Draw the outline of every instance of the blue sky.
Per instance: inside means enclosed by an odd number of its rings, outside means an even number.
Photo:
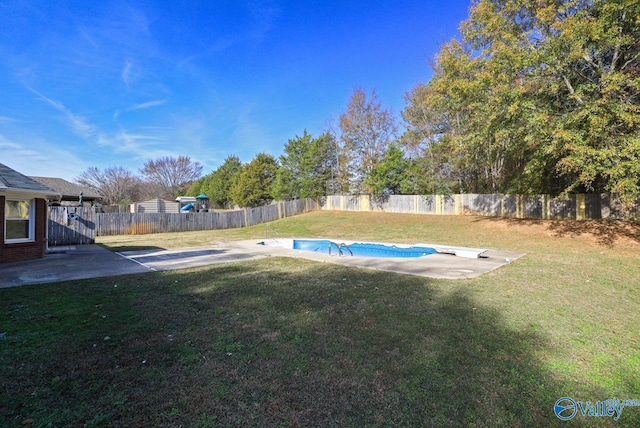
[[[60,177],[71,180],[89,167],[123,166],[137,173],[146,160],[166,156],[188,156],[202,164],[204,174],[216,169],[228,155],[235,154],[245,163],[262,151],[279,156],[286,142],[306,130],[317,137],[326,127],[327,121],[343,112],[354,88],[375,89],[381,102],[399,117],[404,104],[403,94],[431,77],[430,63],[441,44],[457,35],[458,25],[467,17],[470,1],[332,1],[244,0],[164,1],[100,1],[0,0],[0,162],[27,175]]]

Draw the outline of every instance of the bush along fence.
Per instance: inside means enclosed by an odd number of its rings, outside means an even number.
[[[456,194],[454,195],[392,195],[380,197],[365,195],[344,195],[328,196],[322,199],[321,206],[322,210],[370,211],[442,215],[472,215],[538,219],[573,219],[577,220],[594,219],[638,219],[640,215],[640,197],[630,210],[626,210],[615,195],[591,194],[575,194],[565,198],[554,198],[549,195],[540,195],[526,196],[511,194]]]

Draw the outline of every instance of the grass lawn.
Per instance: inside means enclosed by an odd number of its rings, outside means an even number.
[[[405,243],[429,242],[527,252],[524,258],[473,280],[436,280],[287,258],[273,258],[193,269],[0,289],[0,426],[183,426],[187,427],[234,426],[467,426],[471,427],[588,426],[640,427],[640,407],[626,407],[619,418],[576,415],[569,423],[557,420],[552,407],[560,396],[583,402],[613,399],[640,399],[640,226],[601,222],[561,222],[373,213],[315,212],[268,224],[281,236],[324,237]],[[103,237],[97,242],[115,250],[213,245],[222,240],[265,237],[265,225],[245,229],[172,234]]]

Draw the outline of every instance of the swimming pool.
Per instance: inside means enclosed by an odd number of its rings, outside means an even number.
[[[336,242],[328,240],[293,239],[293,249],[298,250],[318,252],[332,255],[347,256],[380,257],[414,258],[426,256],[437,253],[436,249],[424,246],[401,246],[372,243],[353,243],[349,244]]]

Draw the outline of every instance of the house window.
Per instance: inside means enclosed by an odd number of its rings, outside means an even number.
[[[35,204],[34,200],[24,199],[7,199],[5,202],[5,242],[21,242],[34,240],[34,218]]]

